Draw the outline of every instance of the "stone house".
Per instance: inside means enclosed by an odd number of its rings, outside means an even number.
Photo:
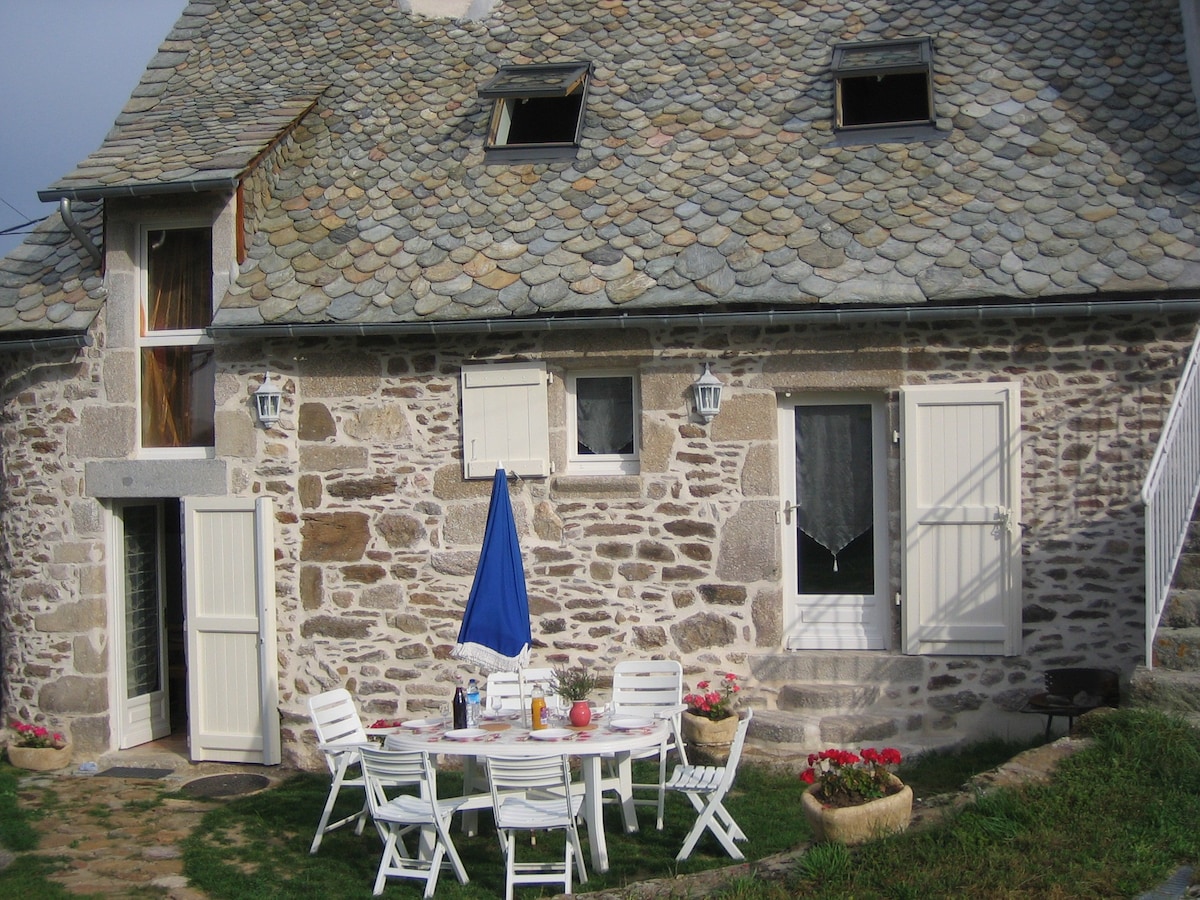
[[[1147,628],[1141,489],[1196,332],[1200,282],[1197,109],[1188,65],[1193,6],[1172,0],[845,1],[441,0],[192,0],[99,149],[41,194],[61,208],[0,265],[2,712],[67,730],[82,753],[123,748],[186,731],[192,758],[315,764],[306,698],[347,685],[368,719],[420,715],[446,700],[464,667],[449,657],[476,564],[493,469],[504,462],[525,558],[537,665],[669,656],[683,661],[689,683],[734,670],[759,711],[751,740],[763,753],[869,741],[916,747],[1042,727],[1018,711],[1050,666],[1107,666],[1127,675],[1144,660]],[[723,384],[719,412],[700,416],[691,390],[706,368]],[[255,396],[265,382],[282,392],[278,421],[257,418]]]

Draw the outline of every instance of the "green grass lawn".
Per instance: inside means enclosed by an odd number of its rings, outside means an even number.
[[[728,900],[780,900],[799,896],[818,898],[1130,898],[1163,882],[1180,863],[1200,864],[1200,733],[1178,721],[1150,712],[1123,710],[1087,721],[1095,742],[1061,763],[1051,785],[993,790],[942,823],[850,850],[834,845],[813,845],[783,878],[736,878],[715,895]],[[184,845],[185,870],[194,887],[214,898],[362,898],[369,897],[381,846],[372,828],[359,837],[344,829],[327,836],[316,857],[307,852],[328,785],[328,776],[303,774],[263,793],[216,803]],[[690,860],[678,866],[673,859],[695,815],[684,799],[670,797],[664,832],[655,831],[650,809],[639,810],[643,831],[626,836],[616,807],[605,809],[611,870],[602,876],[592,872],[583,892],[726,866],[730,860],[707,834]],[[798,802],[802,786],[794,773],[745,762],[727,805],[750,839],[743,847],[750,860],[803,846],[811,839]],[[908,761],[899,772],[921,798],[958,789],[972,776],[1004,762],[1025,746],[992,741]],[[472,881],[463,887],[447,872],[438,883],[438,898],[492,898],[503,892],[502,857],[486,814],[480,816],[481,834],[470,838],[452,832]],[[12,850],[28,849],[36,838],[30,823],[39,812],[15,804],[15,770],[0,764],[0,843]],[[16,863],[0,875],[0,898],[65,897],[46,877],[48,865],[18,853]],[[420,897],[418,882],[388,881],[384,897]],[[555,854],[560,844],[545,834],[521,852]],[[444,795],[457,791],[456,772],[439,775]],[[550,887],[517,889],[519,898],[553,894]]]
[[[274,898],[310,896],[349,898],[369,896],[379,858],[379,841],[371,827],[361,837],[344,828],[325,837],[317,856],[307,852],[328,785],[327,776],[300,775],[270,791],[216,807],[205,819],[205,827],[186,842],[186,872],[197,887],[223,898]],[[706,837],[690,860],[678,865],[673,861],[695,816],[684,798],[669,799],[665,830],[656,831],[651,808],[639,809],[642,831],[625,835],[617,807],[605,807],[606,831],[611,869],[603,875],[590,871],[586,890],[618,886],[635,881],[697,871],[730,862],[714,839]],[[750,839],[747,852],[756,857],[787,850],[805,839],[808,829],[799,815],[779,815],[781,807],[798,809],[802,784],[793,775],[746,765],[727,805]],[[462,887],[449,872],[440,877],[436,896],[448,898],[491,898],[504,893],[503,865],[498,842],[488,814],[480,814],[480,834],[466,838],[456,827],[451,833],[471,880]],[[562,835],[541,834],[534,848],[523,842],[517,855],[522,859],[562,857]],[[399,898],[420,895],[420,882],[389,881],[385,894]],[[439,773],[439,793],[448,797],[460,788],[456,772]],[[522,888],[519,896],[539,896],[539,888]],[[350,814],[355,808],[350,802],[339,805],[338,813]]]

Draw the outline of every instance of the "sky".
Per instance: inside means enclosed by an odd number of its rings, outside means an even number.
[[[185,0],[0,0],[0,35],[4,36],[0,60],[0,231],[55,212],[56,204],[41,204],[36,194],[72,170],[78,162],[97,149],[136,85],[146,65],[185,7]],[[0,256],[9,253],[20,241],[23,235],[0,235]]]

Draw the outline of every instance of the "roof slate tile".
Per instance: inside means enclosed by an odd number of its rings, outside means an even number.
[[[1045,301],[1104,291],[1193,291],[1200,286],[1199,128],[1175,0],[894,2],[851,0],[817,6],[784,0],[703,0],[671,5],[601,0],[510,0],[472,21],[409,17],[390,0],[232,0],[189,4],[99,150],[50,189],[85,197],[115,190],[179,189],[215,176],[236,181],[258,166],[272,166],[242,270],[217,314],[217,325],[411,322],[637,310],[1012,299]],[[937,134],[921,140],[855,144],[832,129],[831,44],[919,35],[933,38]],[[502,65],[570,60],[593,63],[580,149],[573,159],[509,165],[484,157],[489,106],[476,92]],[[29,245],[0,263],[0,330],[60,327],[103,298],[86,256],[52,218]],[[5,321],[17,284],[35,284],[27,322]]]

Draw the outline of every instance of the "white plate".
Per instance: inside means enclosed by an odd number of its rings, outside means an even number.
[[[401,723],[401,727],[408,729],[418,730],[434,728],[444,724],[444,720],[438,716],[434,718],[415,719]]]
[[[490,710],[484,712],[482,717],[486,720],[499,721],[516,720],[519,716],[519,711],[508,709],[501,709],[499,712]]]
[[[530,732],[530,737],[537,740],[550,741],[562,740],[574,737],[575,732],[564,728],[546,728],[542,729],[536,730]]]
[[[460,741],[467,741],[474,740],[488,736],[490,734],[486,730],[478,728],[453,729],[444,733],[446,739]]]
[[[655,724],[655,720],[649,718],[635,717],[619,717],[614,719],[609,723],[611,728],[618,730],[637,730],[651,727]]]

